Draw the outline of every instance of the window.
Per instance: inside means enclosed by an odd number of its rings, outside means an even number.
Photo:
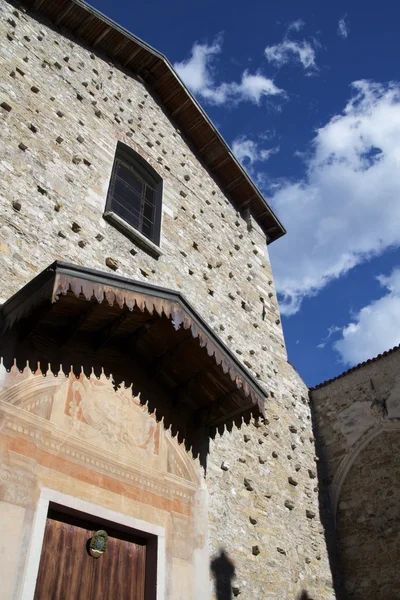
[[[135,241],[145,245],[148,239],[153,245],[159,245],[160,240],[162,190],[162,179],[154,169],[137,153],[127,146],[119,142],[117,146],[111,178],[106,203],[106,208],[104,216]]]

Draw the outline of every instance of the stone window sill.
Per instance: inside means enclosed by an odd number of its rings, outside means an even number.
[[[157,258],[163,254],[161,248],[125,221],[122,218],[112,211],[106,211],[103,215],[104,219],[113,225],[139,247],[153,256]]]

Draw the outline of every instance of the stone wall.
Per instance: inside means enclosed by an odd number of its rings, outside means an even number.
[[[4,300],[55,259],[67,258],[71,262],[105,270],[108,256],[118,261],[118,274],[179,290],[197,307],[200,313],[259,378],[267,383],[274,378],[274,357],[285,357],[285,351],[275,292],[263,234],[255,222],[250,233],[247,223],[230,203],[193,154],[183,138],[145,87],[129,74],[71,40],[20,13],[18,18],[9,9],[2,14],[1,108],[2,114],[1,144],[5,150],[1,167],[2,218],[6,221],[2,232],[1,265],[3,270],[2,295]],[[161,239],[162,256],[156,261],[102,219],[116,145],[119,140],[138,151],[163,178],[163,217]]]
[[[304,384],[293,371],[290,365],[282,363],[278,375],[279,391],[266,402],[267,419],[265,424],[245,426],[217,438],[213,443],[208,477],[211,550],[214,556],[222,547],[234,561],[236,566],[235,589],[240,596],[254,600],[298,600],[335,598],[327,553],[325,537],[327,533],[321,523],[317,474],[317,460],[310,418],[310,409]],[[301,595],[304,590],[309,595]]]
[[[179,290],[260,382],[267,392],[267,422],[241,426],[218,437],[211,443],[206,479],[209,495],[209,539],[213,573],[220,586],[227,575],[235,594],[248,600],[297,600],[304,589],[313,599],[334,598],[324,532],[319,515],[315,449],[307,388],[287,362],[275,290],[263,232],[253,220],[245,220],[218,187],[149,91],[134,76],[69,36],[68,32],[59,32],[14,4],[1,0],[0,27],[1,118],[0,143],[3,150],[0,177],[2,236],[0,243],[1,296],[6,299],[55,259],[105,270],[107,257],[117,262],[117,274]],[[161,242],[162,254],[157,260],[139,248],[102,218],[116,144],[120,140],[135,149],[158,171],[164,182]]]
[[[383,356],[368,362],[336,379],[310,391],[316,418],[316,424],[326,470],[326,479],[329,485],[332,508],[336,522],[336,528],[345,585],[348,597],[356,600],[395,599],[400,597],[400,579],[398,565],[400,546],[400,513],[399,509],[400,491],[400,468],[398,458],[400,438],[400,352],[396,349]]]

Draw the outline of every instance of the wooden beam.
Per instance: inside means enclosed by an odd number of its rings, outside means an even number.
[[[252,403],[247,403],[242,406],[219,417],[210,420],[206,425],[211,428],[223,423],[225,423],[237,416],[244,414],[251,410],[257,411],[257,406]]]
[[[156,79],[155,83],[153,85],[153,89],[158,89],[168,78],[173,77],[172,73],[168,70],[160,77]]]
[[[190,133],[202,124],[204,123],[204,119],[202,115],[200,115],[187,130],[187,133]]]
[[[107,26],[95,39],[93,42],[92,46],[94,47],[98,45],[107,35],[111,30],[111,26]]]
[[[197,151],[198,154],[202,154],[205,149],[206,149],[217,140],[216,136],[213,136],[210,140],[199,149]]]
[[[87,310],[82,311],[77,317],[69,322],[67,327],[64,333],[57,333],[57,338],[56,343],[59,348],[61,348],[70,342],[74,338],[88,318],[99,305],[92,303]]]
[[[147,69],[141,69],[139,73],[140,77],[147,83],[150,84],[153,88],[154,90],[154,85],[157,80],[156,79],[154,75]]]
[[[119,328],[126,319],[128,314],[124,312],[109,323],[101,330],[96,334],[94,336],[94,340],[92,345],[94,352],[97,352],[107,344],[111,338],[115,336]]]
[[[145,71],[147,71],[155,66],[159,66],[157,64],[159,61],[159,59],[150,54],[151,55],[148,54],[142,58],[140,62],[140,72]]]
[[[171,389],[171,395],[175,397],[176,396],[190,405],[192,409],[199,407],[195,400],[193,392],[198,388],[204,376],[216,367],[216,364],[214,363],[200,371],[182,383]]]
[[[215,165],[214,166],[210,164],[209,163],[209,167],[211,170],[215,170],[221,167],[227,163],[231,161],[231,157],[229,155],[227,156]]]
[[[198,405],[195,400],[191,396],[191,388],[184,384],[182,384],[170,389],[169,391],[170,395],[173,400],[174,407],[174,411],[178,408],[184,408],[186,411],[189,407],[192,414],[198,409]]]
[[[118,53],[126,47],[131,41],[129,38],[126,38],[122,40],[113,51],[113,55],[118,57]]]
[[[194,414],[193,417],[194,427],[196,431],[208,425],[210,421],[211,409],[211,404],[208,404],[207,406],[199,408]]]
[[[19,342],[26,341],[30,337],[31,337],[41,324],[41,322],[53,309],[55,305],[49,301],[42,306],[38,309],[29,317],[20,321],[16,326],[17,330],[17,337]]]
[[[247,412],[250,409],[257,409],[257,405],[254,405],[253,402],[249,402],[249,399],[245,397],[241,397],[239,401],[233,396],[239,394],[241,390],[237,389],[222,393],[215,401],[210,403],[207,407],[198,409],[197,413],[194,417],[199,427],[202,426],[212,427],[222,423],[226,422],[234,417]],[[236,408],[232,409],[221,415],[220,410],[226,400],[231,404],[233,402],[236,406]]]
[[[121,347],[123,347],[125,352],[128,354],[133,350],[134,352],[142,339],[151,329],[158,321],[158,319],[150,320],[146,321],[140,326],[132,333],[127,335],[125,339],[121,343]]]
[[[177,88],[165,98],[162,98],[163,103],[167,104],[170,100],[174,98],[178,93],[182,91],[182,87],[177,83]]]
[[[32,10],[39,10],[44,1],[45,0],[35,0],[35,1],[32,8],[34,9]]]
[[[199,371],[194,375],[175,388],[171,390],[173,393],[180,393],[179,390],[181,388],[190,388],[188,389],[196,388],[199,384],[202,378],[206,375],[211,371],[217,366],[213,359],[212,364],[211,364],[205,368]]]
[[[60,15],[55,19],[55,23],[57,26],[61,24],[63,20],[69,13],[75,5],[72,1],[66,8],[64,11],[62,11]]]
[[[142,47],[141,46],[137,46],[130,54],[123,64],[124,67],[125,65],[125,68],[142,49]]]
[[[159,356],[151,363],[150,368],[150,377],[156,378],[165,368],[171,361],[175,360],[181,349],[184,344],[193,339],[190,331],[187,336],[177,344],[170,349]]]
[[[184,102],[176,109],[170,114],[171,118],[173,118],[183,111],[184,111],[188,108],[191,103],[192,102],[190,98],[189,98]]]
[[[215,400],[209,403],[206,407],[202,407],[198,409],[194,415],[194,421],[198,427],[210,426],[220,419],[223,421],[223,417],[219,414],[221,407],[223,407],[224,401],[227,400],[229,404],[233,401],[229,392],[225,392]],[[237,410],[241,410],[239,406]]]
[[[91,14],[89,14],[84,20],[75,32],[74,32],[77,37],[81,36],[86,27],[94,20],[95,16]]]
[[[230,191],[236,187],[245,180],[243,175],[240,175],[239,177],[234,180],[229,184],[225,187],[225,191]]]
[[[258,197],[258,195],[256,194],[254,194],[247,199],[241,204],[241,208],[246,208],[252,201]]]
[[[261,213],[262,214],[257,215],[258,218],[261,218],[267,215],[271,215],[271,211],[270,210],[266,210]]]

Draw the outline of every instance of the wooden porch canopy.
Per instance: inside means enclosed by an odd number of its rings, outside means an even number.
[[[27,360],[34,369],[38,362],[56,372],[61,368],[67,373],[72,369],[77,374],[102,369],[116,381],[131,385],[136,393],[141,392],[142,402],[149,402],[150,408],[171,422],[171,413],[185,419],[192,429],[217,426],[245,415],[264,416],[264,401],[266,393],[181,294],[171,290],[90,269],[61,262],[55,262],[11,297],[0,309],[0,353],[7,369],[16,361],[19,368],[25,368]]]

